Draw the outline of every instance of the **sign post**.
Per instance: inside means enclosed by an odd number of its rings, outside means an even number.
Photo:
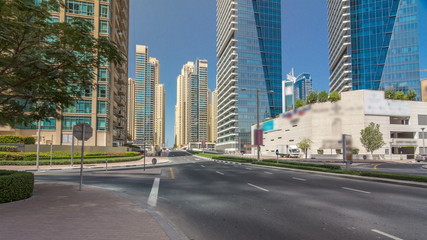
[[[80,180],[79,191],[81,191],[83,180],[83,173],[84,153],[84,145],[85,141],[86,141],[92,137],[93,131],[92,127],[89,124],[85,123],[79,123],[73,126],[73,137],[76,137],[77,139],[82,141],[81,153],[81,157],[80,176]]]
[[[346,164],[346,169],[349,169],[349,165],[352,164],[352,136],[347,134],[343,134],[342,137],[343,158],[343,160]]]
[[[275,152],[276,154],[276,159],[277,159],[276,163],[278,164],[278,161],[279,151],[277,148]]]

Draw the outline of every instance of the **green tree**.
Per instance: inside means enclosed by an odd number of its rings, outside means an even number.
[[[312,143],[312,141],[310,139],[306,138],[304,138],[301,142],[297,143],[297,147],[303,150],[305,154],[305,158],[307,159],[307,152],[309,148],[310,150]]]
[[[329,101],[331,102],[335,102],[340,100],[341,98],[340,94],[336,91],[334,91],[330,93],[329,96]]]
[[[417,93],[413,90],[409,90],[407,94],[407,99],[411,101],[415,101],[417,97]]]
[[[379,124],[376,124],[372,122],[367,127],[361,130],[361,135],[360,140],[363,146],[365,147],[366,151],[371,152],[371,156],[375,150],[380,149],[383,145],[384,147],[385,143],[383,140],[383,135],[379,129]]]
[[[307,102],[308,104],[312,104],[317,103],[318,99],[318,95],[317,91],[309,91],[307,98]]]
[[[396,91],[395,98],[393,99],[398,100],[406,100],[406,97],[404,92],[402,91],[398,91],[397,93]]]
[[[299,108],[303,106],[307,105],[307,103],[301,99],[297,99],[295,103],[295,109]]]
[[[385,98],[388,99],[395,99],[396,92],[392,89],[388,89],[384,91]]]
[[[76,17],[72,23],[64,22],[54,22],[49,11],[58,10],[60,6],[65,7],[60,0],[46,0],[39,5],[35,5],[33,0],[0,0],[0,125],[23,123],[29,123],[51,117],[60,117],[60,111],[74,104],[75,98],[81,96],[83,92],[95,87],[94,79],[95,71],[99,66],[111,63],[115,66],[121,65],[124,61],[124,55],[115,43],[105,37],[94,38],[92,31],[92,26],[90,22]]]
[[[318,95],[318,102],[327,102],[328,100],[328,95],[327,91],[321,91]]]

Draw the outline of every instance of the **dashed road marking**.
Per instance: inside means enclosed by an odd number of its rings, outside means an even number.
[[[261,190],[264,191],[269,192],[269,190],[255,185],[250,183],[247,183],[248,185]]]
[[[306,179],[296,177],[293,177],[291,178],[297,180],[302,181],[306,181]]]
[[[361,190],[351,188],[343,187],[341,188],[347,190],[352,191],[359,192],[362,193],[369,194],[372,192],[369,192]]]
[[[172,179],[175,179],[175,176],[173,171],[171,167],[170,170],[170,174]]]
[[[269,172],[265,172],[263,173],[272,175],[274,173]]]
[[[374,167],[374,169],[378,169],[376,168],[381,164],[376,164]]]
[[[215,172],[219,174],[221,175],[224,175],[224,173],[217,171]]]
[[[204,168],[206,166],[202,165],[200,166]]]
[[[153,207],[155,207],[157,203],[158,194],[160,178],[155,178],[150,194],[148,200],[148,204]]]
[[[375,229],[371,229],[371,231],[375,232],[382,235],[390,238],[394,240],[403,240],[403,239],[392,235],[381,231]]]

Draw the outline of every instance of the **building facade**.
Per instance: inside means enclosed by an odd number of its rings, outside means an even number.
[[[101,37],[107,37],[111,40],[117,43],[118,48],[125,56],[125,60],[122,65],[116,65],[113,63],[107,63],[94,70],[94,77],[93,81],[96,86],[92,91],[85,92],[81,99],[76,101],[75,105],[64,110],[61,119],[50,119],[42,122],[41,140],[41,144],[46,144],[53,139],[53,145],[71,145],[72,141],[72,126],[80,122],[88,123],[94,129],[92,138],[84,143],[88,146],[120,146],[126,143],[127,131],[127,109],[126,105],[128,66],[127,60],[129,27],[129,0],[106,1],[102,0],[85,1],[67,0],[64,6],[57,12],[52,12],[52,21],[59,22],[70,22],[77,18],[83,18],[93,24],[93,34],[96,38]],[[0,134],[11,134],[31,136],[37,136],[37,123],[27,126],[18,126],[17,128],[3,127],[0,128]]]
[[[208,90],[207,86],[208,78],[208,64],[207,60],[197,60],[195,63],[189,62],[183,66],[180,74],[177,79],[177,103],[175,109],[175,145],[178,147],[182,147],[186,146],[191,142],[199,142],[208,140]]]
[[[136,89],[136,80],[133,78],[129,78],[128,81],[128,86],[127,107],[127,117],[128,137],[127,135],[128,140],[132,140],[135,139],[136,130],[135,129],[135,103],[136,95],[135,97]]]
[[[157,59],[149,57],[148,47],[143,45],[136,45],[136,66],[135,99],[135,137],[133,140],[138,142],[137,145],[142,145],[141,141],[145,141],[145,145],[154,146],[155,144],[155,122],[156,118],[155,113],[156,91],[156,85],[159,84],[160,76],[160,65]]]
[[[311,147],[308,151],[308,156],[319,158],[342,158],[335,149],[342,149],[340,141],[343,134],[352,135],[352,147],[359,149],[359,155],[353,157],[360,159],[365,155],[371,159],[371,155],[362,145],[360,139],[360,132],[372,122],[379,124],[385,145],[373,152],[376,159],[412,159],[423,150],[423,135],[422,128],[427,127],[427,103],[416,101],[405,101],[384,99],[384,91],[362,90],[343,92],[340,101],[333,103],[329,102],[312,104],[301,108],[293,115],[284,115],[273,120],[267,121],[262,124],[264,129],[263,140],[264,144],[261,148],[262,155],[274,156],[276,149],[286,152],[287,148],[294,147],[306,137],[312,141]],[[426,140],[427,133],[423,133]]]
[[[282,78],[281,55],[281,0],[260,1],[244,0],[217,0],[217,75],[216,84],[218,91],[218,129],[217,150],[222,151],[250,150],[244,147],[251,142],[251,125],[256,123],[257,115],[257,92],[259,95],[259,110],[261,119],[278,116],[282,111],[282,101],[281,86]]]
[[[217,115],[218,107],[217,100],[218,102],[217,90],[212,91],[210,94],[210,90],[208,96],[210,104],[209,103],[208,130],[208,142],[215,143],[216,143],[217,139]]]
[[[421,31],[419,27],[420,17],[418,9],[422,1],[416,0],[392,0],[369,1],[349,0],[345,1],[337,0],[328,0],[329,57],[330,74],[330,91],[336,91],[340,92],[352,90],[366,89],[379,90],[392,89],[406,92],[413,89],[420,97],[420,43]]]
[[[154,132],[155,136],[154,141],[155,146],[164,147],[165,145],[165,89],[164,84],[157,84],[155,87],[155,119],[154,126],[155,124]]]
[[[287,76],[287,80],[282,82],[282,99],[283,103],[282,105],[283,113],[294,109],[295,102],[299,99],[306,101],[309,93],[312,89],[312,79],[310,73],[303,73],[296,77],[295,77],[293,68],[292,70]]]

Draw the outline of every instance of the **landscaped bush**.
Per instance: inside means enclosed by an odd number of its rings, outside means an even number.
[[[132,161],[136,161],[141,159],[141,155],[138,156],[128,157],[113,158],[85,158],[84,160],[84,164],[106,163],[105,162],[106,159],[108,160],[108,163],[121,162]],[[36,161],[37,160],[18,160],[12,161],[2,160],[4,161],[0,161],[0,165],[35,165]],[[54,165],[68,165],[72,162],[70,158],[66,159],[53,159],[52,161]],[[42,165],[48,165],[50,164],[50,160],[42,159],[44,160],[39,160],[39,164]],[[80,157],[78,157],[74,159],[74,164],[79,164],[80,162]]]
[[[35,144],[35,138],[30,136],[25,136],[27,137],[23,137],[23,143],[26,144]]]
[[[28,198],[32,196],[34,185],[34,176],[32,173],[26,172],[8,171],[0,170],[0,203],[3,203],[20,200]]]
[[[25,137],[14,135],[0,135],[0,143],[18,143],[31,144],[35,144],[35,138],[30,136],[23,136]]]
[[[18,147],[17,146],[1,145],[0,146],[0,152],[16,152],[18,151]]]
[[[318,149],[317,152],[318,154],[322,155],[324,152],[324,150],[322,149]]]
[[[0,135],[0,143],[23,143],[23,138],[21,136],[11,135]]]
[[[359,149],[357,148],[352,148],[352,154],[356,154],[355,155],[359,154]]]
[[[85,158],[118,158],[125,157],[140,156],[138,152],[128,152],[116,153],[96,152],[85,152]],[[0,165],[2,160],[35,160],[38,154],[35,152],[18,153],[0,152]],[[52,155],[52,159],[71,159],[71,152],[67,151],[55,151]],[[50,159],[50,152],[43,152],[38,155],[40,160],[46,159]],[[75,152],[74,155],[75,158],[81,157],[81,152]]]
[[[0,153],[0,164],[2,160],[22,160],[25,158],[17,153],[1,152]]]
[[[298,162],[289,162],[285,161],[287,162],[281,162],[277,163],[279,165],[295,166],[310,167],[321,168],[325,168],[329,169],[338,170],[342,168],[339,165],[325,164],[310,163]],[[263,162],[276,163],[276,160],[263,160]]]

